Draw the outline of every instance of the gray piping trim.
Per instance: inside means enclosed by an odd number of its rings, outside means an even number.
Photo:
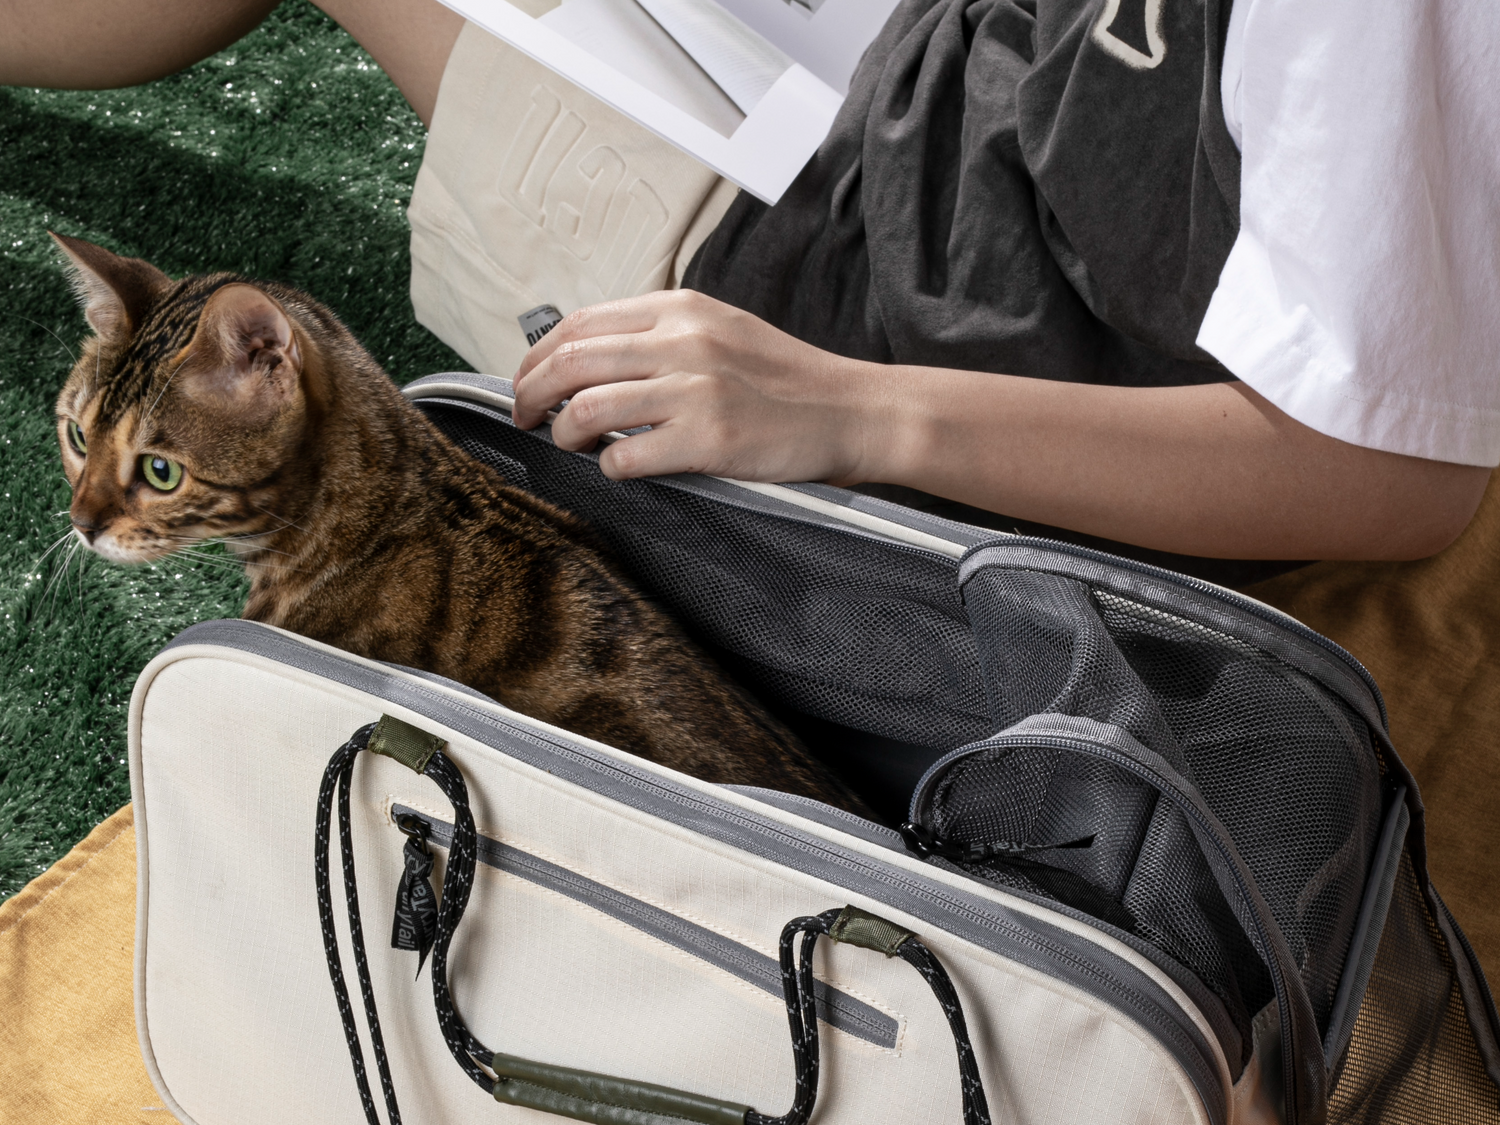
[[[903,853],[907,851],[899,833],[882,825],[812,798],[762,787],[726,784],[722,787],[867,841]]]
[[[443,686],[451,690],[459,692],[486,703],[498,705],[498,701],[478,690],[439,674],[418,669],[392,662],[380,661],[379,663],[402,672]]]
[[[968,548],[1008,537],[1006,533],[977,528],[836,487],[813,482],[766,485],[695,474],[677,474],[650,479],[681,490],[788,518],[858,532],[892,543],[956,559]],[[414,402],[429,401],[478,411],[511,425],[504,403],[513,400],[512,380],[470,373],[446,373],[427,376],[409,383],[402,391]],[[942,541],[930,546],[911,542],[861,521],[863,517],[889,523],[923,537]],[[477,393],[475,401],[451,397],[454,391],[469,387]],[[788,492],[808,497],[817,507],[776,495]],[[544,424],[531,433],[550,442],[550,425]],[[828,505],[848,510],[846,520],[823,510]],[[571,455],[597,460],[597,453],[576,453]]]
[[[416,400],[427,395],[430,386],[457,384],[474,388],[488,395],[497,395],[514,401],[513,380],[506,378],[470,372],[440,372],[418,378],[403,386],[402,391],[408,398]]]
[[[967,555],[958,568],[960,590],[981,570],[990,567],[1021,569],[1064,576],[1102,588],[1213,629],[1253,645],[1319,681],[1338,694],[1363,717],[1385,750],[1389,748],[1384,706],[1367,672],[1353,656],[1285,614],[1224,588],[1156,568],[1092,552],[1086,555],[1071,545],[1019,538],[1012,541],[984,546]]]
[[[781,487],[831,503],[937,536],[967,548],[1010,538],[1012,533],[962,523],[850,490],[817,482],[785,483]]]
[[[1346,961],[1334,1002],[1324,1043],[1325,1057],[1331,1072],[1335,1070],[1349,1044],[1368,985],[1388,913],[1410,822],[1410,814],[1406,804],[1407,790],[1403,785],[1391,799],[1371,866]]]
[[[1073,986],[1115,1008],[1153,1036],[1182,1065],[1214,1125],[1227,1122],[1226,1092],[1220,1079],[1220,1053],[1167,991],[1128,961],[1090,940],[1038,918],[877,860],[646,771],[530,726],[512,722],[400,675],[331,654],[268,627],[239,619],[198,623],[177,636],[163,651],[186,645],[217,645],[279,662],[407,708],[508,755],[647,814],[877,901],[1005,958]],[[1181,972],[1162,964],[1161,970],[1174,978]]]
[[[477,843],[478,861],[575,900],[722,970],[781,1000],[783,988],[779,962],[755,950],[615,889],[481,834]],[[895,1049],[899,1027],[898,1020],[818,980],[815,987],[819,1018],[834,1028],[882,1048]],[[452,825],[400,804],[392,806],[392,815],[411,814],[429,823],[432,841],[446,848],[452,843]]]
[[[646,478],[650,484],[662,485],[737,508],[860,536],[898,549],[916,552],[926,556],[942,558],[950,565],[955,565],[965,548],[955,543],[951,551],[939,552],[857,524],[850,523],[815,509],[798,505],[727,479],[693,474],[677,474]],[[512,424],[509,416],[501,411],[461,399],[437,396],[421,397],[418,406],[426,404],[458,408],[506,425]],[[529,434],[537,440],[551,443],[550,432],[541,427]],[[569,452],[568,456],[597,461],[597,452],[583,453]],[[787,486],[755,486],[781,490]]]

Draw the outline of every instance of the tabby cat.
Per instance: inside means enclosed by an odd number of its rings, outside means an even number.
[[[68,257],[87,320],[94,330],[56,403],[57,424],[75,531],[99,555],[124,563],[152,560],[203,540],[223,539],[243,562],[252,585],[243,615],[361,655],[435,672],[478,689],[521,712],[709,781],[765,786],[860,810],[862,805],[622,574],[574,517],[506,483],[494,470],[463,453],[411,405],[329,309],[289,287],[218,274],[174,281],[151,265],[73,238],[53,236]]]

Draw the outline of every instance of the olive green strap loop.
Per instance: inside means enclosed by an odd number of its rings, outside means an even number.
[[[850,905],[843,909],[828,931],[828,936],[834,941],[878,951],[889,957],[895,956],[901,945],[909,939],[916,937],[915,933],[877,916],[868,913]]]
[[[553,1065],[496,1053],[490,1063],[497,1076],[494,1088],[495,1100],[599,1125],[680,1125],[685,1121],[701,1125],[743,1125],[749,1107],[662,1086]]]
[[[369,738],[368,750],[391,758],[421,775],[433,755],[445,745],[445,740],[439,738],[391,716],[383,715]]]

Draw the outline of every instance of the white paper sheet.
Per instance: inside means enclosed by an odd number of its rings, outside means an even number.
[[[734,102],[745,115],[751,113],[778,79],[794,64],[791,58],[712,0],[639,0],[641,6],[697,63]]]
[[[722,7],[836,91],[841,97],[847,94],[849,83],[860,57],[894,10],[897,0],[716,0]]]
[[[637,0],[563,0],[560,6],[540,17],[539,21],[657,95],[692,114],[726,138],[732,135],[746,115],[717,80],[708,74]]]
[[[897,0],[638,0],[571,0],[537,20],[503,0],[442,0],[447,6],[574,83],[763,200],[774,204],[826,137],[858,59],[893,10]],[[644,5],[657,27],[678,38],[677,49],[662,43],[627,5]],[[747,113],[736,126],[732,114]]]

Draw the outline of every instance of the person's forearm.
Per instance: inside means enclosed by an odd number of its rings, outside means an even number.
[[[1090,386],[940,369],[866,366],[849,383],[862,439],[856,477],[913,487],[985,509],[1158,549],[1205,556],[1252,558],[1417,558],[1436,552],[1457,536],[1476,508],[1490,471],[1375,451],[1329,438],[1289,418],[1241,383],[1149,389]]]
[[[560,449],[588,449],[608,431],[639,431],[601,451],[601,469],[615,479],[690,471],[757,481],[883,482],[904,485],[1003,514],[1166,551],[1233,558],[1414,558],[1437,552],[1460,533],[1478,504],[1490,470],[1377,452],[1326,437],[1294,421],[1241,384],[1151,389],[1104,387],[945,369],[891,366],[843,358],[806,344],[748,314],[698,294],[680,290],[611,302],[575,312],[532,348],[516,377],[516,423],[532,427],[566,399],[552,429]]]

